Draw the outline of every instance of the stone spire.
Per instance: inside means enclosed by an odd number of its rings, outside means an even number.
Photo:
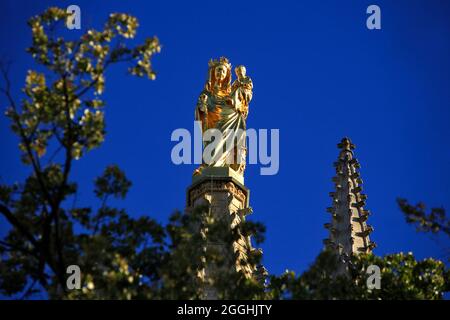
[[[367,220],[370,213],[368,210],[364,209],[367,195],[361,193],[362,189],[362,180],[359,173],[360,166],[353,153],[355,146],[349,138],[344,137],[337,146],[340,150],[338,159],[334,164],[336,171],[336,175],[332,179],[335,185],[335,191],[330,193],[332,200],[332,206],[327,209],[331,216],[331,222],[324,225],[329,231],[329,238],[324,240],[326,248],[338,254],[342,261],[346,261],[354,254],[371,252],[376,245],[374,242],[370,241],[369,234],[373,231],[373,227],[367,224]]]

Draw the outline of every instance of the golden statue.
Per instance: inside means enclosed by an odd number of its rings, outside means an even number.
[[[246,68],[242,66],[235,67],[235,71],[237,79],[231,85],[231,65],[227,58],[222,57],[218,60],[209,60],[209,66],[208,79],[203,90],[200,95],[197,104],[195,112],[195,120],[201,122],[203,135],[209,129],[219,129],[222,135],[222,139],[219,145],[215,149],[215,157],[208,163],[203,163],[199,168],[195,170],[194,175],[201,174],[202,169],[207,166],[221,167],[226,166],[230,167],[242,176],[245,169],[246,145],[246,119],[248,115],[249,105],[252,98],[252,92],[253,86],[252,81],[246,74]],[[204,142],[204,148],[211,142]],[[232,141],[232,148],[226,146]],[[217,150],[222,150],[222,152],[217,152]]]

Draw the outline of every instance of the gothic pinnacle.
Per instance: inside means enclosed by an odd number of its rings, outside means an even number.
[[[329,238],[324,241],[327,248],[341,255],[350,256],[354,254],[370,252],[375,247],[375,243],[369,240],[369,236],[374,228],[366,223],[370,211],[364,209],[368,195],[362,194],[362,181],[359,171],[360,165],[353,152],[355,146],[348,137],[344,137],[337,146],[340,150],[338,160],[333,163],[336,169],[336,174],[332,179],[335,185],[335,190],[329,194],[332,199],[332,206],[327,208],[327,211],[332,214],[332,220],[324,225],[329,233]]]

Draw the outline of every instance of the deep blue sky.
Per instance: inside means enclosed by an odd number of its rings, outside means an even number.
[[[75,164],[72,178],[80,183],[79,205],[93,203],[92,181],[110,162],[120,165],[134,183],[129,195],[122,205],[135,215],[149,215],[164,223],[175,209],[184,209],[185,191],[190,182],[194,165],[175,166],[171,163],[170,152],[174,144],[169,137],[175,128],[192,128],[194,105],[206,79],[207,63],[211,57],[227,56],[233,65],[244,64],[254,83],[254,94],[247,126],[254,128],[280,128],[280,172],[274,176],[260,176],[258,165],[250,165],[246,172],[246,184],[251,190],[252,218],[264,222],[267,227],[267,238],[264,244],[264,263],[271,273],[280,273],[287,268],[302,272],[322,249],[322,239],[328,237],[323,225],[330,218],[324,209],[331,204],[328,192],[333,190],[334,162],[339,154],[335,144],[348,135],[357,146],[356,155],[361,162],[365,193],[369,196],[367,207],[373,213],[369,221],[375,228],[372,238],[378,243],[377,254],[412,251],[420,258],[432,256],[442,257],[442,248],[426,235],[417,234],[412,226],[407,225],[395,202],[397,196],[405,197],[414,202],[421,200],[432,206],[450,207],[450,58],[450,1],[303,1],[287,2],[209,1],[205,2],[183,1],[76,1],[0,1],[0,54],[14,59],[12,79],[18,97],[27,69],[33,68],[33,62],[23,49],[30,44],[30,33],[25,21],[50,5],[80,5],[82,12],[82,28],[100,27],[110,12],[123,11],[137,16],[140,22],[137,39],[158,35],[164,50],[152,60],[158,75],[154,82],[125,75],[125,68],[120,66],[107,74],[106,93],[107,138],[104,144]],[[2,111],[0,119],[0,175],[3,182],[22,181],[30,171],[20,163],[16,140]],[[382,12],[382,31],[369,31],[366,27],[366,7],[378,3]],[[0,220],[2,232],[6,229],[4,220]],[[2,110],[7,102],[1,97]]]

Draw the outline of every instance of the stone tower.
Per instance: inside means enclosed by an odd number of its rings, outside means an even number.
[[[324,240],[325,247],[339,256],[341,261],[346,262],[352,255],[362,253],[369,253],[376,246],[374,242],[370,241],[369,235],[373,231],[373,227],[367,224],[367,220],[370,212],[364,208],[366,203],[367,196],[362,193],[362,180],[359,173],[360,166],[358,161],[354,156],[353,152],[355,145],[351,142],[349,138],[343,138],[337,146],[340,150],[338,158],[334,165],[336,169],[336,174],[332,179],[335,185],[335,191],[331,192],[332,205],[326,209],[331,214],[331,222],[324,224],[325,228],[329,230],[329,238]],[[345,268],[337,272],[342,273]]]
[[[187,214],[194,211],[196,207],[207,207],[208,211],[193,232],[202,237],[201,265],[198,271],[198,279],[200,283],[203,297],[207,299],[217,298],[218,286],[214,287],[214,282],[220,282],[219,278],[243,274],[247,278],[257,279],[264,276],[264,268],[255,265],[258,257],[263,252],[252,248],[250,237],[247,231],[241,228],[246,217],[251,211],[249,204],[249,191],[244,185],[244,173],[246,165],[247,146],[246,141],[246,126],[250,103],[253,96],[253,82],[246,72],[246,68],[241,64],[234,69],[236,77],[233,82],[231,63],[225,56],[218,59],[211,59],[208,63],[208,76],[195,108],[195,120],[203,134],[201,142],[203,146],[202,163],[194,172],[192,184],[188,189],[186,210]],[[212,132],[219,133],[219,137],[210,138]],[[216,238],[215,233],[225,233]],[[231,274],[226,273],[231,270]]]
[[[196,207],[205,205],[210,208],[211,215],[217,220],[225,221],[225,226],[232,228],[247,218],[245,217],[253,211],[249,206],[249,190],[243,185],[243,176],[238,174],[232,169],[228,167],[208,167],[203,170],[201,174],[194,176],[192,185],[187,189],[187,202],[186,213],[188,214]],[[212,243],[207,246],[216,246],[228,259],[228,267],[244,273],[245,277],[251,277],[264,283],[267,272],[263,266],[259,266],[253,267],[245,263],[248,254],[255,251],[262,255],[261,249],[256,249],[252,248],[251,240],[249,236],[242,235],[238,240],[233,243],[232,248],[223,243]],[[199,271],[199,279],[203,287],[203,299],[217,299],[217,293],[213,285],[211,285],[209,280],[214,278],[215,273],[223,272],[216,267],[206,263],[206,268]],[[197,232],[204,232],[204,230],[197,230]]]

